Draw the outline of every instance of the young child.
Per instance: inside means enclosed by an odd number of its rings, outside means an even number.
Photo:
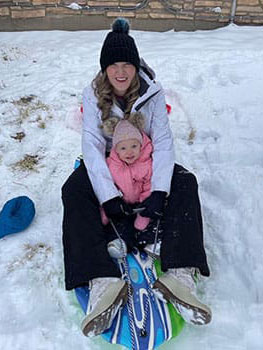
[[[152,143],[148,136],[138,129],[142,129],[143,119],[141,114],[135,113],[127,120],[119,120],[114,130],[112,142],[112,148],[109,156],[107,159],[107,163],[114,181],[119,190],[122,192],[124,201],[130,204],[140,203],[144,201],[151,193],[152,161],[151,155],[153,150]],[[126,251],[126,245],[117,238],[108,244],[108,250],[111,256],[116,257],[121,257]],[[147,217],[143,217],[137,214],[134,223],[134,227],[138,230],[143,230],[148,226],[150,219]],[[109,221],[102,209],[102,221],[105,226]],[[122,245],[124,252],[120,251]]]

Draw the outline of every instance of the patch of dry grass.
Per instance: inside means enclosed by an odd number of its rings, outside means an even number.
[[[44,129],[46,128],[46,124],[45,121],[43,121],[41,117],[38,117],[36,121],[39,128]]]
[[[1,47],[0,50],[0,57],[3,61],[7,62],[9,61],[13,61],[20,57],[21,55],[24,56],[24,53],[17,47]]]
[[[46,260],[48,257],[52,252],[52,248],[44,243],[40,242],[42,243],[37,243],[33,245],[31,244],[25,244],[24,247],[24,253],[21,257],[17,258],[7,266],[8,273],[9,272],[11,272],[29,263],[35,259],[35,263],[40,265],[34,267],[42,267],[43,260]]]
[[[188,144],[191,145],[195,142],[194,141],[196,134],[196,130],[192,128],[191,128],[190,132],[188,136]]]
[[[43,129],[46,127],[44,122],[40,114],[43,111],[47,113],[47,117],[51,119],[52,117],[50,113],[50,107],[46,104],[42,102],[34,95],[31,95],[22,97],[18,100],[15,100],[11,102],[18,107],[19,111],[19,122],[21,123],[25,120],[32,116],[37,115],[37,117],[35,121],[37,122],[39,127]]]
[[[17,132],[15,136],[11,136],[11,138],[12,138],[19,141],[20,143],[25,136],[25,133],[23,132]]]
[[[37,155],[32,155],[26,154],[24,158],[14,164],[13,165],[13,169],[17,170],[26,171],[36,171],[37,173],[37,166],[39,162],[39,156]]]

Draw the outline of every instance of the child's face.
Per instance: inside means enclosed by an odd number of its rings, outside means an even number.
[[[120,159],[128,164],[132,164],[133,163],[139,158],[141,149],[141,145],[139,141],[136,139],[127,139],[129,140],[124,140],[119,142],[116,146],[115,149]]]

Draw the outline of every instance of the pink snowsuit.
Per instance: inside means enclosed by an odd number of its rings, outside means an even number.
[[[115,184],[123,194],[123,199],[128,203],[132,204],[141,202],[147,198],[151,193],[152,162],[152,158],[151,156],[153,149],[152,143],[149,137],[143,132],[143,139],[140,156],[134,163],[128,164],[120,159],[114,148],[111,151],[109,156],[106,160]],[[140,216],[138,213],[133,226],[139,230],[143,230],[148,224],[150,220],[149,218]],[[103,224],[107,224],[109,222],[104,210],[101,211]]]

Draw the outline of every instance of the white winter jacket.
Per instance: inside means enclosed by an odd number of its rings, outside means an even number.
[[[173,138],[169,124],[164,95],[161,85],[150,78],[145,72],[147,68],[144,65],[144,70],[141,68],[139,73],[143,87],[142,95],[137,99],[132,108],[132,112],[140,111],[145,116],[145,124],[144,131],[152,140],[154,149],[153,154],[153,173],[151,185],[151,191],[159,190],[167,192],[169,194],[175,158]],[[101,112],[97,105],[97,99],[94,94],[92,87],[86,87],[83,93],[83,112],[82,145],[82,151],[85,165],[96,196],[101,204],[117,196],[121,195],[114,183],[105,160],[105,154],[109,149],[110,139],[104,135],[102,129],[98,127],[101,125]],[[124,113],[118,105],[113,105],[112,110],[113,114],[123,118]],[[149,70],[149,74],[154,73]]]

